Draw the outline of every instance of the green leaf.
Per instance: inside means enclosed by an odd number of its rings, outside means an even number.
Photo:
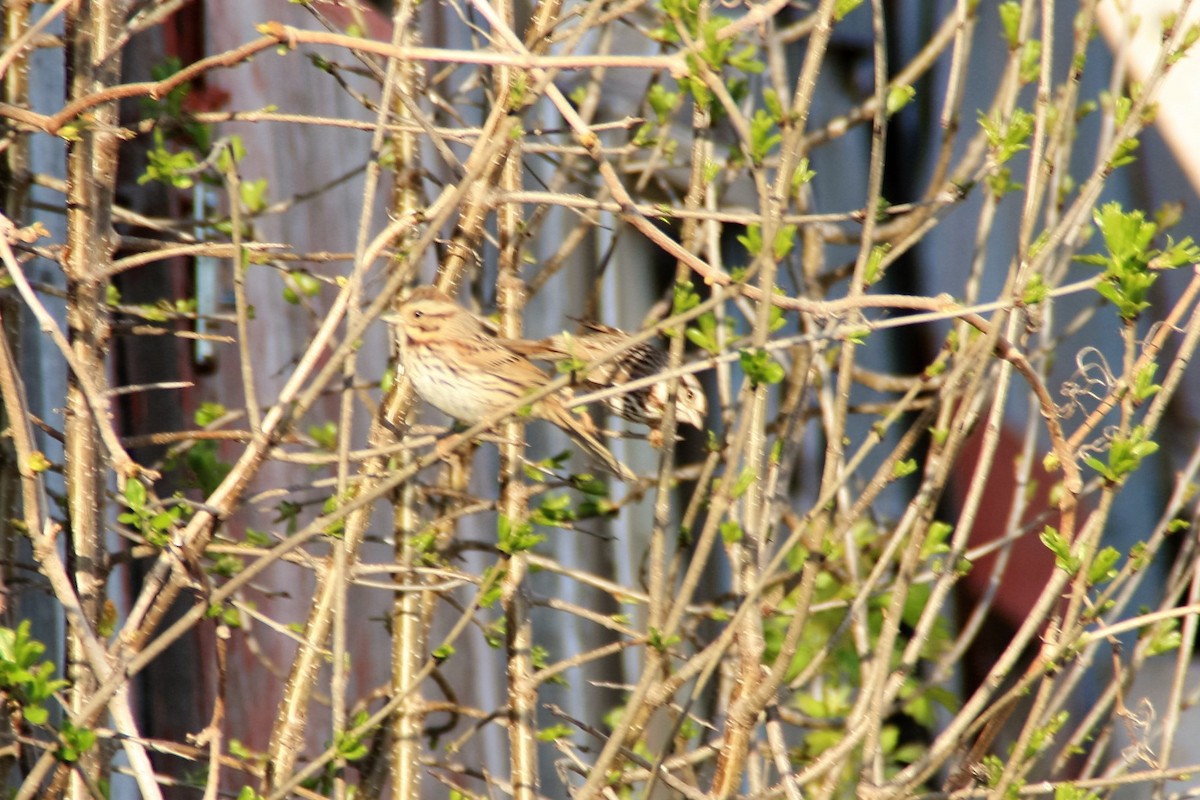
[[[663,652],[668,651],[670,647],[682,641],[681,637],[677,634],[666,637],[663,636],[662,632],[655,628],[650,628],[648,635],[648,645],[656,650]]]
[[[225,146],[221,148],[217,158],[216,164],[219,171],[225,173],[231,170],[245,157],[246,151],[242,137],[236,134],[228,137],[225,141]]]
[[[338,433],[337,424],[331,421],[327,421],[319,425],[309,426],[308,433],[318,446],[327,451],[331,452],[335,451],[337,447]]]
[[[1148,656],[1153,656],[1172,651],[1178,649],[1183,641],[1179,628],[1179,619],[1168,619],[1157,623],[1152,630],[1147,652]]]
[[[1154,383],[1153,379],[1158,365],[1152,362],[1145,365],[1135,376],[1132,392],[1136,403],[1142,403],[1162,389],[1161,385]]]
[[[26,722],[33,725],[45,725],[49,718],[49,711],[43,705],[30,703],[23,707],[23,714]]]
[[[68,685],[66,680],[54,679],[54,664],[47,661],[38,662],[47,646],[30,637],[30,623],[27,619],[19,622],[16,628],[0,627],[0,687],[7,693],[11,703],[18,703],[22,708],[26,721],[32,724],[45,724],[49,719],[49,712],[43,702]]]
[[[565,450],[533,463],[524,465],[525,474],[528,478],[536,482],[545,482],[548,473],[552,474],[561,468],[569,459],[571,454],[569,450]],[[577,480],[594,480],[592,476],[588,474],[571,477],[572,484]]]
[[[888,91],[885,104],[887,115],[891,116],[898,112],[910,103],[915,96],[916,92],[915,88],[909,85],[892,86]]]
[[[790,253],[794,246],[797,236],[797,226],[793,224],[783,225],[777,230],[773,240],[773,254],[776,261],[782,260]]]
[[[953,530],[953,526],[945,522],[935,520],[929,526],[925,541],[922,546],[920,557],[924,559],[949,552],[949,547],[945,542]]]
[[[982,774],[988,787],[992,788],[998,785],[1005,771],[1005,762],[998,756],[994,754],[989,754],[984,756],[979,765],[979,770]]]
[[[619,512],[620,507],[607,498],[597,498],[582,501],[576,508],[575,513],[578,519],[607,518],[615,516]]]
[[[342,730],[335,737],[335,749],[339,756],[348,761],[358,761],[368,754],[369,748],[361,736],[354,736]]]
[[[139,481],[135,479],[127,481],[123,495],[125,503],[133,512],[142,512],[145,508],[147,497],[146,487]]]
[[[89,729],[76,726],[68,720],[64,720],[59,731],[60,746],[55,753],[56,758],[65,763],[73,763],[94,746],[97,738],[95,733]]]
[[[731,490],[731,497],[736,500],[742,496],[750,487],[755,481],[757,474],[753,469],[748,467],[742,471]]]
[[[187,450],[185,457],[186,463],[198,487],[207,495],[211,494],[220,484],[232,469],[232,465],[219,459],[217,441],[199,441]]]
[[[694,284],[689,281],[681,281],[674,284],[673,291],[673,315],[678,315],[686,312],[699,305],[701,301],[700,295],[696,292]]]
[[[1070,542],[1054,527],[1047,525],[1040,535],[1041,542],[1055,555],[1056,567],[1073,575],[1079,570],[1080,562],[1078,558],[1072,554]]]
[[[1064,782],[1056,785],[1054,791],[1054,800],[1100,800],[1100,795],[1085,788],[1078,787],[1070,783]]]
[[[268,185],[267,179],[245,180],[240,184],[239,192],[243,206],[250,214],[259,214],[267,208],[266,194]]]
[[[1200,42],[1200,21],[1190,25],[1186,31],[1180,47],[1168,54],[1167,65],[1172,66],[1187,55],[1192,49],[1198,40]],[[1163,37],[1165,42],[1167,37]]]
[[[26,465],[29,470],[35,474],[43,472],[51,468],[52,464],[40,449],[30,452],[26,460]],[[137,483],[137,481],[130,481],[130,483]]]
[[[1124,212],[1120,205],[1114,202],[1105,205],[1094,213],[1094,221],[1101,232],[1107,254],[1078,257],[1081,262],[1106,267],[1101,281],[1097,286],[1097,292],[1114,304],[1121,319],[1128,321],[1135,319],[1149,304],[1147,298],[1149,290],[1157,279],[1157,274],[1149,268],[1151,263],[1163,254],[1151,248],[1151,243],[1157,231],[1157,226],[1146,219],[1141,211]]]
[[[148,524],[151,529],[157,532],[164,532],[174,528],[181,518],[183,513],[183,506],[176,505],[152,515],[148,520]]]
[[[211,554],[212,562],[207,569],[208,573],[214,575],[227,578],[234,576],[243,570],[245,565],[242,559],[230,554]]]
[[[1016,107],[1006,121],[997,116],[987,117],[980,112],[979,122],[984,131],[995,160],[998,165],[1003,164],[1009,160],[1018,152],[1028,149],[1028,140],[1033,130],[1034,116],[1031,112]]]
[[[751,385],[756,387],[763,384],[775,384],[781,382],[785,376],[785,369],[764,349],[752,350],[742,350],[739,354],[740,363]]]
[[[140,186],[153,181],[160,182],[178,189],[189,189],[195,184],[193,174],[197,169],[199,164],[195,152],[189,149],[173,152],[168,148],[161,128],[156,128],[153,136],[154,146],[146,151],[147,165],[145,172],[136,181]]]
[[[531,519],[534,524],[549,526],[558,526],[565,522],[573,521],[576,517],[571,505],[572,501],[570,496],[566,494],[548,496],[531,514]]]
[[[768,330],[772,333],[776,332],[787,324],[787,318],[784,309],[777,305],[772,303],[768,309]],[[785,293],[782,287],[775,287],[775,294],[783,296]]]
[[[491,608],[498,602],[502,595],[503,587],[502,583],[507,571],[502,569],[498,565],[494,565],[485,571],[481,585],[479,600],[480,608]]]
[[[986,177],[986,181],[989,189],[996,198],[1002,198],[1009,193],[1022,190],[1025,186],[1021,183],[1012,181],[1012,171],[1007,167],[1000,167],[990,172]]]
[[[809,168],[809,159],[805,157],[800,160],[791,177],[791,191],[793,195],[797,194],[803,186],[809,184],[817,174]]]
[[[763,99],[768,111],[777,122],[782,120],[783,116],[783,108],[777,91],[772,88],[768,87],[763,89]]]
[[[862,4],[863,0],[836,0],[834,10],[834,15],[835,21],[840,21],[847,15]]]
[[[682,96],[677,92],[668,91],[662,84],[656,83],[650,89],[647,95],[647,100],[655,114],[659,125],[666,125],[670,116],[678,107]]]
[[[1099,552],[1088,569],[1087,582],[1090,587],[1110,580],[1116,576],[1116,572],[1113,568],[1120,558],[1121,553],[1112,547],[1106,547]]]
[[[538,544],[545,540],[545,536],[536,533],[532,524],[526,521],[514,525],[508,516],[501,514],[498,518],[497,527],[498,541],[497,546],[500,551],[508,555],[530,550]]]
[[[1034,274],[1026,283],[1022,296],[1022,302],[1026,305],[1035,305],[1044,301],[1048,294],[1049,288],[1041,275]]]
[[[315,297],[321,292],[321,282],[309,272],[298,270],[289,272],[288,277],[289,285],[298,293],[310,298]]]
[[[750,120],[750,132],[749,151],[751,162],[756,166],[760,165],[769,153],[782,139],[782,135],[778,132],[776,116],[763,109],[758,109]]]
[[[1172,269],[1200,262],[1200,247],[1195,244],[1190,236],[1176,242],[1168,235],[1166,248],[1156,252],[1148,262],[1148,267],[1153,270]],[[1161,223],[1156,226],[1160,231],[1163,227]]]
[[[1052,743],[1056,735],[1069,719],[1069,712],[1061,711],[1053,716],[1045,725],[1035,728],[1026,745],[1025,754],[1026,759],[1034,759],[1041,755]]]
[[[703,179],[706,184],[712,184],[720,173],[723,168],[722,164],[712,159],[706,159],[703,171]]]
[[[1000,4],[998,11],[1002,27],[1004,37],[1010,49],[1016,48],[1019,42],[1019,27],[1021,15],[1021,4],[1013,0],[1007,0]]]
[[[1112,157],[1109,160],[1107,165],[1109,170],[1114,170],[1122,166],[1127,165],[1136,161],[1134,154],[1140,145],[1139,141],[1135,138],[1131,137],[1127,137],[1116,143]]]
[[[693,325],[689,326],[685,332],[686,338],[698,347],[714,354],[720,352],[720,345],[717,335],[718,322],[714,312],[706,312],[694,320]],[[733,324],[730,319],[729,324]]]
[[[1121,95],[1114,97],[1106,91],[1102,95],[1102,99],[1107,106],[1111,107],[1116,125],[1118,128],[1123,126],[1128,119],[1133,105],[1133,99],[1125,95]]]
[[[1025,84],[1036,82],[1041,74],[1041,61],[1042,45],[1039,40],[1031,39],[1025,43],[1022,49],[1018,72],[1020,81]]]
[[[889,253],[892,246],[891,243],[883,243],[878,245],[873,246],[869,254],[864,273],[864,281],[866,285],[873,285],[881,276],[881,267],[884,257]]]
[[[609,486],[606,481],[601,480],[590,474],[572,474],[569,479],[571,487],[589,496],[606,498],[609,494]]]
[[[737,236],[737,241],[743,245],[751,258],[757,257],[761,253],[763,244],[761,224],[753,223],[747,226],[745,233]]]
[[[547,742],[552,742],[571,737],[574,733],[574,729],[565,724],[559,724],[540,730],[535,734],[538,741]]]
[[[1157,452],[1158,444],[1147,438],[1148,432],[1145,426],[1137,426],[1126,436],[1116,435],[1111,441],[1106,462],[1094,457],[1088,457],[1085,462],[1099,473],[1110,484],[1119,484],[1137,469],[1143,459]]]
[[[228,413],[226,407],[219,403],[211,402],[202,402],[195,413],[194,418],[197,425],[204,427],[211,424]]]
[[[273,540],[269,534],[252,528],[246,528],[245,541],[247,545],[260,548],[269,547],[273,544]]]

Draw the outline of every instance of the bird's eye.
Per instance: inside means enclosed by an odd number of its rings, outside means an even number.
[[[419,319],[423,316],[423,312],[419,310],[413,310],[412,315],[414,319]]]

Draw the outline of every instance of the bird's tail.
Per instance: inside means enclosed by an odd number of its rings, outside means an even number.
[[[613,474],[627,481],[637,480],[637,476],[630,469],[620,462],[610,450],[596,438],[590,418],[575,415],[554,398],[546,398],[540,405],[538,416],[550,421],[567,432],[580,447]]]

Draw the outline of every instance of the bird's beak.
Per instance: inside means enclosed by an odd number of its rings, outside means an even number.
[[[704,425],[704,420],[699,410],[692,407],[677,403],[676,408],[676,414],[678,419],[687,423],[698,429],[703,429]]]
[[[400,316],[398,312],[392,311],[381,314],[379,318],[386,323],[394,325],[399,325],[401,321]]]

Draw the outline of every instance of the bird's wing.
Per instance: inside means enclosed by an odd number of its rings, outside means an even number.
[[[488,339],[479,341],[469,352],[474,366],[486,372],[500,374],[525,388],[530,388],[546,383],[549,377],[525,357],[503,346],[500,340]]]

